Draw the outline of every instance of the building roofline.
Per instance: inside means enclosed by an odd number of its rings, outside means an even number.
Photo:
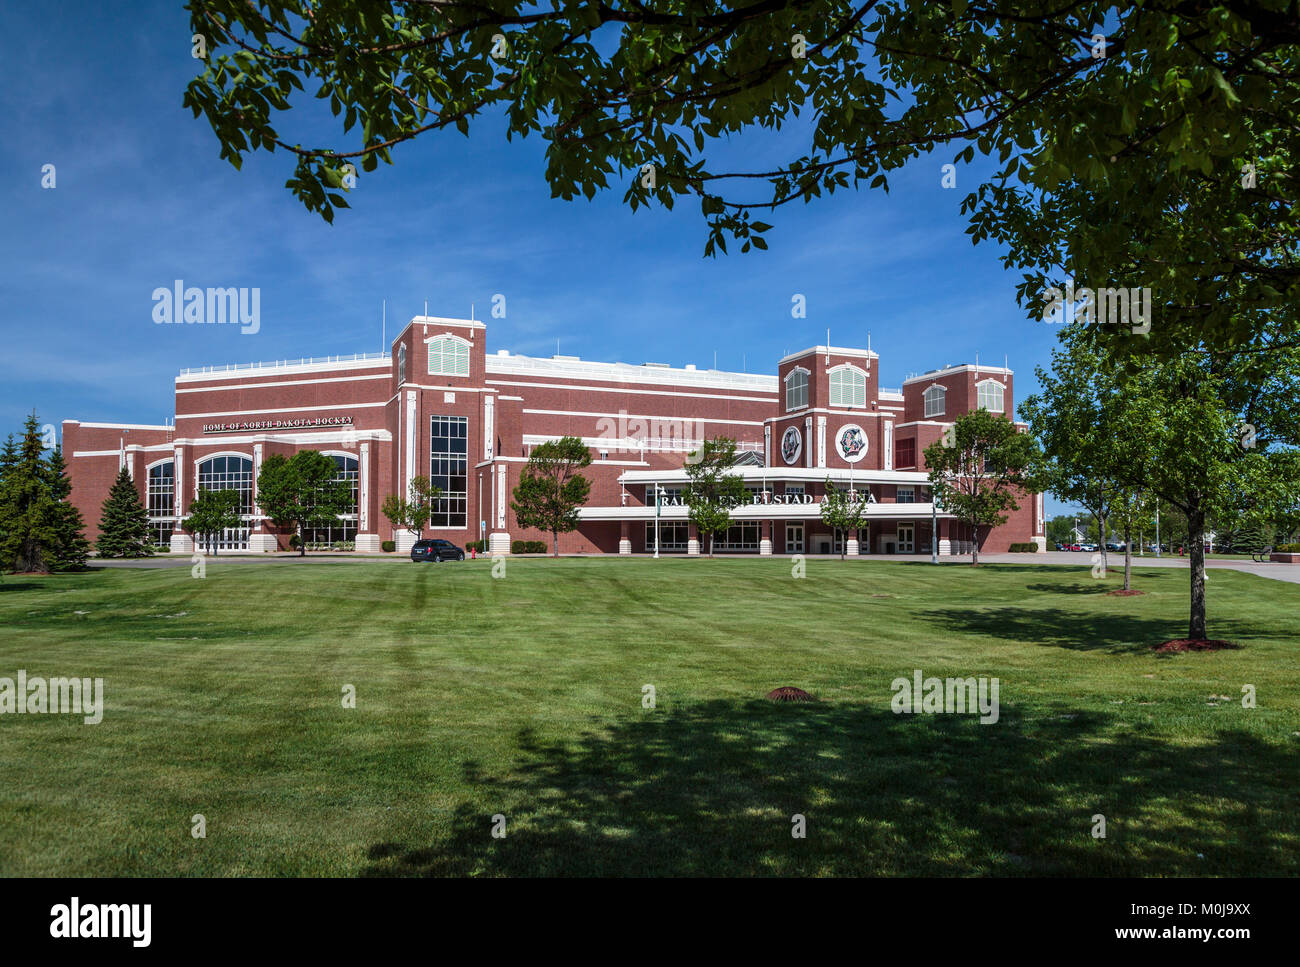
[[[988,373],[992,375],[1013,375],[1013,371],[1008,368],[978,364],[964,363],[929,371],[918,375],[909,377],[903,381],[903,385],[928,380],[933,380],[939,377],[959,372],[972,371],[979,373]]]

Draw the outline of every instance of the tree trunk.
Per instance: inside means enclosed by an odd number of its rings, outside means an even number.
[[[300,530],[298,533],[299,543],[300,557],[305,557],[305,540]]]
[[[1131,541],[1131,532],[1129,527],[1126,523],[1124,532],[1125,542],[1125,555],[1124,572],[1123,589],[1127,591],[1131,589],[1131,568],[1132,564]]]
[[[1105,517],[1100,515],[1093,515],[1098,525],[1098,536],[1099,534],[1098,548],[1100,553],[1102,570],[1101,575],[1103,579],[1107,576],[1107,570],[1108,560],[1105,536]]]
[[[972,566],[978,566],[978,556],[980,543],[978,539],[978,523],[972,527]]]
[[[1190,595],[1189,638],[1202,640],[1206,638],[1205,564],[1204,545],[1204,515],[1197,504],[1193,504],[1188,514],[1188,536],[1190,557],[1191,587]]]
[[[553,529],[553,556],[558,557],[558,530]]]

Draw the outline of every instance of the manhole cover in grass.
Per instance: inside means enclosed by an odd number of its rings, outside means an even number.
[[[766,698],[775,702],[811,702],[815,701],[812,695],[798,688],[788,686],[784,686],[775,689],[767,694]]]

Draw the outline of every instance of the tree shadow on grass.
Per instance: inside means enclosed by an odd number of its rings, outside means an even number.
[[[1186,635],[1186,618],[1151,618],[1127,614],[1072,612],[1055,609],[1026,609],[1011,607],[996,608],[931,610],[917,613],[918,618],[962,636],[979,635],[1004,641],[1011,640],[1081,651],[1103,650],[1112,653],[1133,653],[1146,651],[1165,641]]]
[[[651,711],[566,742],[541,742],[527,730],[518,735],[519,761],[506,776],[483,775],[470,765],[465,778],[474,791],[433,841],[387,841],[371,846],[363,875],[631,876],[772,875],[1235,875],[1298,872],[1297,825],[1288,777],[1295,775],[1300,754],[1245,733],[1221,734],[1197,749],[1179,748],[1142,734],[1144,714],[1079,712],[1025,719],[1006,706],[998,723],[982,726],[970,715],[900,715],[870,706],[792,705],[717,700],[673,711]],[[1097,812],[1107,817],[1107,838],[1090,835]],[[806,817],[807,838],[791,837],[794,814]],[[492,838],[492,815],[505,815],[506,837]]]

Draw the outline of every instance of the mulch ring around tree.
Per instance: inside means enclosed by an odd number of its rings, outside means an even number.
[[[1153,650],[1158,653],[1176,653],[1192,651],[1203,651],[1236,650],[1242,647],[1238,644],[1224,640],[1210,639],[1197,639],[1182,638],[1167,641],[1159,645],[1153,646]]]
[[[776,702],[815,702],[814,697],[805,691],[791,686],[784,686],[775,689],[767,694],[766,699]]]
[[[1145,591],[1134,589],[1123,589],[1121,588],[1106,592],[1106,596],[1133,596],[1146,594]]]

